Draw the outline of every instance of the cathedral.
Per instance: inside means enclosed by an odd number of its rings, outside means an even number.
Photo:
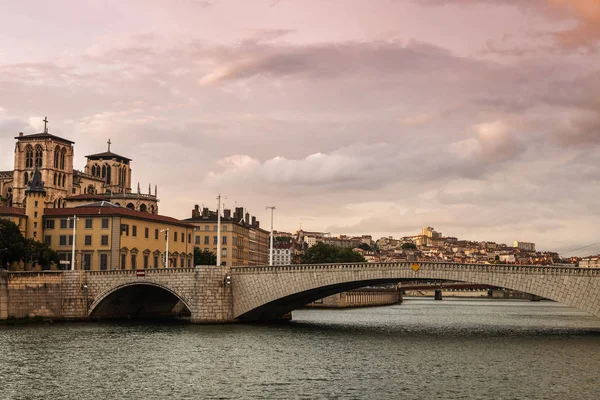
[[[12,171],[0,171],[0,207],[25,208],[27,200],[26,191],[35,171],[39,171],[45,189],[44,208],[57,208],[74,207],[91,202],[108,201],[116,205],[139,211],[158,214],[157,187],[152,194],[150,185],[147,193],[141,193],[139,183],[136,192],[131,191],[131,159],[112,152],[110,139],[107,151],[86,156],[87,161],[83,170],[74,169],[74,142],[67,139],[50,134],[47,127],[48,120],[44,119],[44,132],[26,135],[22,133],[15,137],[14,167]]]

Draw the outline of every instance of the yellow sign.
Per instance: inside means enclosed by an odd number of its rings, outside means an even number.
[[[420,265],[416,263],[414,263],[411,268],[416,272],[417,271],[420,269]]]

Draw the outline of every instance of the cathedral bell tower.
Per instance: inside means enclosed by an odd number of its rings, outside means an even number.
[[[25,191],[25,210],[27,217],[27,237],[40,241],[42,240],[42,236],[43,228],[42,224],[46,198],[46,192],[39,169],[35,168],[32,174],[32,176]]]

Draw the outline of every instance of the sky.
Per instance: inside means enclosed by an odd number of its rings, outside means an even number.
[[[270,214],[264,206],[276,205],[274,229],[287,231],[306,230],[352,235],[401,236],[418,234],[423,226],[432,226],[447,236],[512,244],[513,240],[536,242],[538,249],[565,252],[600,241],[600,0],[141,0],[89,2],[60,0],[51,1],[0,1],[0,171],[13,169],[14,135],[40,132],[47,115],[50,133],[75,141],[75,167],[83,169],[86,155],[104,151],[110,138],[113,151],[133,159],[133,188],[158,185],[160,214],[187,219],[195,204],[215,209],[219,192],[227,208],[243,206],[260,220],[262,228],[270,227]],[[600,253],[600,244],[567,255]]]

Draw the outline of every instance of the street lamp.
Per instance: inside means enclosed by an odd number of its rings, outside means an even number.
[[[271,216],[270,237],[270,242],[269,261],[269,266],[273,266],[273,213],[276,208],[275,206],[266,206],[267,211],[269,208],[271,211]]]
[[[73,222],[73,232],[72,251],[71,270],[75,270],[75,265],[76,261],[75,257],[76,241],[76,224],[79,219],[75,214],[72,219],[71,217],[67,218],[67,220],[72,220]]]
[[[169,228],[167,228],[160,231],[161,232],[166,232],[166,244],[165,261],[164,265],[166,269],[167,268],[169,267],[169,259],[168,261],[169,253]]]

